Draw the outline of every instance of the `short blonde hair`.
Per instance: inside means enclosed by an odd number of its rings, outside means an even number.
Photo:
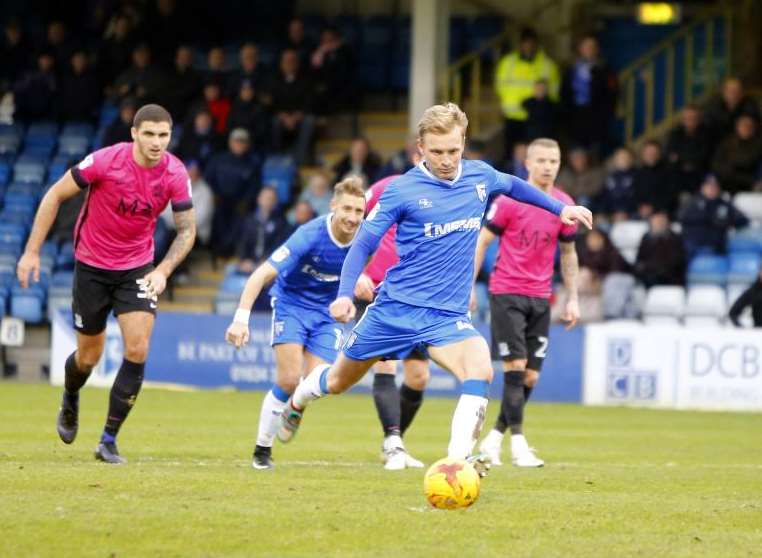
[[[334,187],[334,191],[333,198],[336,199],[345,194],[365,198],[365,191],[362,178],[355,176],[348,176],[337,183]]]
[[[548,138],[537,138],[530,143],[527,148],[527,151],[531,150],[533,147],[552,148],[558,149],[560,152],[560,148],[559,144],[556,140]]]
[[[434,105],[425,110],[417,126],[419,139],[423,137],[425,133],[444,134],[451,132],[454,127],[458,126],[462,129],[464,136],[468,125],[468,119],[465,113],[454,103],[449,102],[445,104]]]

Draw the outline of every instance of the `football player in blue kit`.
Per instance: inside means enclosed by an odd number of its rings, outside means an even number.
[[[300,425],[306,405],[324,395],[344,392],[359,380],[374,363],[381,359],[405,359],[415,348],[424,351],[432,360],[462,381],[462,391],[452,418],[448,458],[471,459],[481,475],[489,465],[483,457],[471,454],[485,419],[488,389],[493,374],[488,344],[472,324],[468,312],[476,243],[487,204],[491,196],[503,194],[554,213],[566,224],[580,222],[591,228],[593,214],[584,207],[567,205],[541,192],[521,179],[498,171],[482,161],[462,159],[468,120],[457,105],[450,103],[427,108],[418,124],[418,145],[424,160],[388,186],[360,229],[343,265],[338,296],[330,307],[331,315],[339,322],[351,321],[356,311],[352,299],[353,289],[367,259],[389,227],[397,223],[397,245],[400,262],[389,270],[374,303],[370,305],[345,341],[342,352],[334,364],[316,366],[297,387],[283,411],[277,437],[284,442],[291,440]]]
[[[335,187],[331,205],[332,213],[314,219],[298,228],[287,241],[253,272],[246,284],[233,320],[226,333],[226,340],[239,348],[248,342],[250,309],[264,287],[275,279],[271,290],[272,320],[271,343],[275,353],[277,379],[263,401],[252,465],[256,469],[269,469],[273,468],[272,447],[281,413],[302,376],[319,365],[334,362],[342,339],[342,329],[329,312],[329,306],[337,295],[342,265],[364,216],[365,198],[361,180],[355,176],[339,182]]]

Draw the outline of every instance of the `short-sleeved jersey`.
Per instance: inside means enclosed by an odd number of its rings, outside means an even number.
[[[395,223],[383,236],[376,251],[369,261],[365,269],[365,274],[369,276],[374,282],[377,285],[382,282],[388,269],[398,263],[399,259],[396,247],[396,231],[397,227]],[[400,175],[394,175],[382,179],[373,184],[370,189],[366,192],[366,213],[369,214],[376,205],[388,185]]]
[[[518,202],[505,196],[499,196],[493,203],[488,212],[485,227],[499,236],[499,249],[495,267],[490,276],[489,291],[494,294],[514,294],[537,298],[549,298],[552,290],[551,284],[556,250],[558,240],[565,241],[574,241],[577,229],[576,225],[565,225],[558,218],[539,208]],[[549,195],[566,204],[573,204],[572,198],[562,191],[554,187]]]
[[[450,181],[437,178],[421,163],[387,186],[378,203],[362,225],[369,234],[380,238],[393,224],[397,224],[397,250],[400,262],[388,270],[381,289],[392,299],[412,305],[463,313],[467,312],[472,282],[475,248],[482,221],[489,198],[500,193],[510,194],[517,178],[497,171],[483,161],[463,160],[455,179]],[[554,206],[555,213],[560,213],[563,203]]]
[[[182,211],[192,208],[190,180],[182,162],[167,152],[155,167],[142,167],[136,163],[132,154],[133,143],[119,143],[90,154],[71,170],[75,182],[83,189],[88,188],[86,200],[80,212],[74,231],[75,255],[77,260],[97,268],[109,270],[124,270],[137,268],[153,261],[154,255],[153,235],[157,219],[171,200],[173,211]]]
[[[299,227],[282,246],[275,250],[268,260],[278,271],[278,275],[268,294],[282,302],[329,313],[329,306],[337,296],[342,265],[352,243],[342,244],[336,240],[331,231],[332,214],[318,217]]]

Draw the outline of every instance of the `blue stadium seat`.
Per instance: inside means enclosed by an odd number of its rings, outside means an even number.
[[[40,138],[57,138],[59,131],[59,127],[54,121],[40,121],[39,122],[35,122],[29,125],[26,135],[26,141],[32,140],[36,140]]]
[[[37,203],[42,196],[43,188],[42,183],[34,182],[14,182],[7,186],[6,195],[15,194],[23,194],[27,196],[33,196]]]
[[[762,256],[756,252],[735,252],[728,255],[729,264],[727,276],[727,280],[729,284],[749,284],[754,282],[760,270]]]
[[[119,108],[116,106],[107,102],[101,106],[99,118],[99,127],[107,126],[113,122],[118,118],[119,114]]]
[[[57,271],[62,270],[73,270],[75,261],[74,256],[74,246],[70,241],[61,245],[60,250],[56,256],[54,269]]]
[[[58,247],[55,241],[47,241],[43,243],[40,252],[41,256],[47,256],[55,258],[58,252]]]
[[[26,228],[22,225],[14,223],[0,222],[0,242],[12,244],[16,244],[23,243],[26,239],[27,232]]]
[[[9,208],[16,207],[18,212],[27,207],[32,214],[37,206],[37,196],[28,192],[18,191],[7,191],[4,197],[4,208]]]
[[[5,185],[10,181],[11,175],[11,166],[8,162],[0,161],[0,185]]]
[[[50,143],[27,144],[24,149],[18,157],[32,158],[36,158],[44,162],[50,159],[53,153],[55,146],[55,142],[48,142]]]
[[[727,280],[728,266],[728,260],[725,256],[711,255],[698,255],[689,262],[687,278],[690,285],[706,284],[721,285],[725,285]]]
[[[7,315],[8,307],[8,300],[10,295],[9,290],[4,287],[0,287],[0,317]]]
[[[74,159],[81,159],[87,152],[90,145],[90,140],[88,137],[80,136],[69,136],[60,138],[57,156],[65,156]]]
[[[265,160],[262,171],[262,184],[272,186],[276,189],[280,205],[285,205],[290,202],[291,194],[291,188],[296,176],[296,166],[292,157],[283,155],[271,155]]]
[[[240,294],[242,291],[248,279],[248,275],[235,272],[227,274],[223,280],[221,287],[221,291],[229,293],[235,293]]]
[[[39,323],[43,321],[44,317],[44,307],[46,296],[46,291],[39,285],[32,284],[29,288],[25,289],[18,285],[14,286],[11,290],[10,309],[10,315],[31,323]]]
[[[50,287],[65,287],[69,288],[72,286],[74,273],[73,271],[56,271],[52,276],[50,280]]]
[[[20,158],[14,166],[14,170],[13,177],[14,181],[25,182],[43,182],[45,177],[46,170],[46,166],[45,162],[39,161],[35,161],[25,158],[24,159]]]
[[[756,226],[751,226],[737,230],[727,238],[727,249],[728,253],[741,252],[756,252],[762,255],[762,227]]]
[[[0,154],[7,155],[11,155],[15,156],[19,149],[21,142],[17,137],[9,136],[0,136]]]
[[[92,137],[94,133],[94,126],[87,122],[70,122],[65,124],[61,132],[61,137],[59,140],[69,136],[78,136],[88,138],[88,139]]]

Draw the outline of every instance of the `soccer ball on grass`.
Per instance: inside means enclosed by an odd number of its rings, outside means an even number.
[[[480,479],[479,475],[472,465],[464,460],[444,458],[431,465],[424,477],[424,493],[429,503],[434,507],[440,509],[455,509],[468,507],[477,500],[480,490]]]

